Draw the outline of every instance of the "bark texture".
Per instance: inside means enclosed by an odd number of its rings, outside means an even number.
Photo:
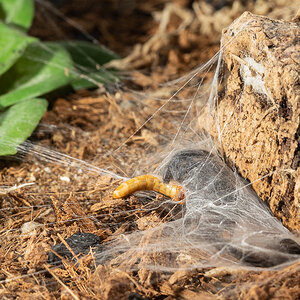
[[[223,54],[225,78],[224,88],[218,92],[218,103],[214,108],[214,113],[208,109],[199,119],[200,126],[205,128],[218,143],[225,155],[238,169],[241,175],[251,181],[259,197],[268,203],[274,215],[281,219],[284,225],[290,229],[300,232],[300,85],[300,23],[277,20],[259,16],[246,12],[229,27],[223,31],[222,40],[222,45],[228,44],[225,48]],[[203,117],[208,117],[208,122],[203,122]]]

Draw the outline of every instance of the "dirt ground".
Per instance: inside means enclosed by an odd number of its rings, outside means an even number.
[[[196,67],[206,62],[218,51],[221,29],[229,24],[245,10],[280,18],[292,18],[296,12],[295,1],[235,1],[204,1],[173,0],[134,1],[111,0],[57,1],[56,7],[37,4],[37,13],[31,33],[45,40],[89,38],[91,36],[125,58],[114,65],[123,70],[124,81],[119,85],[110,85],[91,91],[80,91],[51,100],[49,109],[29,141],[45,147],[38,149],[28,142],[16,157],[0,159],[0,230],[1,234],[0,257],[0,299],[228,299],[300,299],[300,264],[295,264],[278,271],[251,271],[216,268],[179,271],[157,274],[151,271],[145,273],[122,270],[111,265],[95,265],[93,251],[75,261],[63,258],[61,265],[55,267],[48,262],[48,253],[53,245],[61,243],[77,231],[96,234],[103,245],[124,233],[150,228],[175,218],[176,212],[183,209],[180,204],[166,205],[161,195],[142,198],[131,196],[124,200],[113,200],[112,195],[120,180],[100,173],[100,168],[128,177],[151,170],[157,165],[178,125],[175,121],[183,117],[187,109],[186,103],[180,101],[172,103],[156,117],[152,118],[169,97],[178,89],[178,85],[160,85],[186,74]],[[191,85],[177,95],[178,99],[185,99],[193,95],[195,87]],[[196,76],[207,84],[213,75],[213,70]],[[161,204],[161,210],[150,209],[153,202]],[[35,184],[12,189],[7,189],[29,182]],[[24,224],[37,227],[30,231]],[[63,156],[58,153],[63,153],[71,157]]]

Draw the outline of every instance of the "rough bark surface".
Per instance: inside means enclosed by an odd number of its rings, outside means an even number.
[[[246,12],[229,27],[223,31],[222,40],[222,45],[230,44],[224,49],[223,58],[227,76],[224,89],[219,92],[218,103],[215,107],[215,115],[206,111],[205,116],[200,117],[200,123],[206,123],[206,129],[220,145],[225,155],[238,169],[242,176],[250,180],[259,197],[268,203],[274,215],[281,219],[284,225],[290,229],[300,232],[300,85],[300,23],[275,20],[259,16]],[[203,122],[203,117],[208,117],[209,122]]]

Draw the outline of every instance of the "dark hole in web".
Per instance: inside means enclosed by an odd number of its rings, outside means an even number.
[[[224,206],[228,207],[233,206],[225,212],[230,213],[238,209],[238,195],[236,183],[236,176],[219,158],[204,150],[184,150],[175,154],[163,170],[163,180],[167,182],[174,180],[180,183],[185,183],[185,186],[189,191],[191,198],[195,198],[195,205],[197,200],[197,192],[200,192],[210,200],[212,208],[205,211],[205,215],[200,212],[186,217],[184,222],[186,231],[191,239],[195,239],[200,238],[210,242],[220,251],[224,254],[228,254],[233,256],[246,265],[265,268],[272,267],[297,259],[300,254],[300,247],[294,240],[287,238],[282,238],[278,235],[271,234],[267,232],[263,233],[256,233],[249,237],[246,246],[239,244],[235,245],[231,244],[230,237],[238,226],[236,222],[230,218],[214,210],[214,208]],[[201,221],[209,225],[204,232],[199,225],[201,217]],[[229,239],[224,238],[224,233],[228,235]]]

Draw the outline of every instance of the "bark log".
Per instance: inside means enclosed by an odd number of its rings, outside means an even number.
[[[222,150],[229,161],[237,167],[241,175],[251,181],[254,189],[261,198],[268,203],[273,213],[291,230],[300,231],[300,23],[277,20],[255,15],[246,12],[229,27],[223,31],[222,40],[222,45],[226,45],[223,54],[225,78],[224,88],[219,90],[217,103],[214,108],[214,113],[208,109],[199,119],[199,125],[211,134]],[[203,117],[208,118],[208,122],[203,122]]]

